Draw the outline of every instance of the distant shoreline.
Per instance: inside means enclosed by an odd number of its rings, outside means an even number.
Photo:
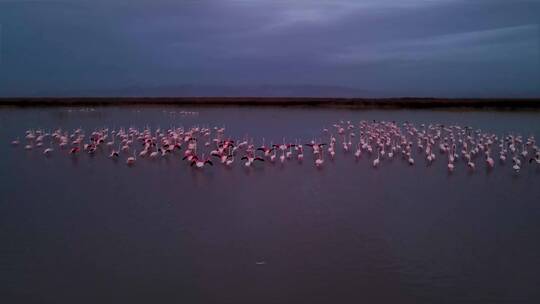
[[[0,98],[0,106],[21,107],[46,107],[69,106],[141,106],[148,105],[191,106],[248,106],[253,107],[257,106],[290,107],[324,107],[370,109],[468,109],[523,110],[540,110],[540,98],[526,98],[522,99],[508,98],[416,98],[412,97],[396,98],[348,98],[284,97],[13,97],[11,98]]]

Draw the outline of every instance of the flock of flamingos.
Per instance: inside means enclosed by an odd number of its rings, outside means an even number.
[[[263,139],[257,142],[248,138],[234,139],[226,135],[224,127],[205,127],[195,126],[188,128],[181,127],[168,129],[134,128],[105,129],[94,130],[88,133],[80,128],[71,132],[59,129],[53,131],[35,130],[27,130],[23,140],[18,139],[12,140],[12,145],[17,146],[21,145],[27,150],[40,150],[44,155],[49,156],[55,153],[75,157],[81,153],[96,154],[105,154],[113,160],[121,159],[131,166],[141,159],[154,159],[164,157],[180,157],[194,168],[201,168],[219,163],[225,166],[232,166],[238,162],[247,167],[260,163],[284,163],[292,161],[304,162],[306,151],[310,154],[309,161],[319,168],[323,167],[326,159],[332,160],[337,157],[338,153],[359,159],[365,154],[369,155],[373,167],[381,167],[386,160],[401,159],[411,165],[415,164],[416,158],[423,158],[429,164],[439,159],[446,162],[448,171],[452,173],[460,162],[467,170],[474,171],[478,164],[482,164],[489,169],[495,166],[496,160],[502,165],[509,162],[516,173],[526,164],[540,166],[540,152],[533,136],[525,137],[515,134],[501,136],[457,125],[415,125],[408,122],[401,124],[383,121],[361,121],[356,124],[349,121],[341,121],[328,128],[324,128],[320,137],[305,141],[297,139],[291,141],[267,142]]]

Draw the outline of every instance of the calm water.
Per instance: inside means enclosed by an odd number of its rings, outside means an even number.
[[[381,168],[373,169],[366,154],[358,163],[338,152],[338,158],[319,171],[313,166],[310,152],[303,166],[293,162],[284,165],[228,169],[218,166],[194,171],[178,159],[140,160],[130,169],[122,160],[116,163],[100,155],[93,157],[82,155],[77,160],[58,154],[46,159],[40,152],[11,147],[9,142],[29,128],[93,129],[108,126],[165,127],[196,124],[225,126],[229,134],[281,141],[283,136],[308,140],[320,134],[320,129],[342,119],[355,121],[372,119],[468,125],[499,134],[510,131],[540,137],[540,112],[360,111],[325,109],[245,108],[219,108],[127,107],[123,108],[96,108],[92,111],[73,108],[0,109],[0,296],[2,303],[538,303],[540,299],[540,170],[528,165],[517,176],[507,165],[503,167],[497,162],[494,170],[486,171],[482,163],[473,175],[460,163],[452,176],[447,174],[445,161],[440,158],[429,168],[420,158],[414,168],[401,161],[383,162]],[[198,115],[183,115],[179,111],[197,111]]]

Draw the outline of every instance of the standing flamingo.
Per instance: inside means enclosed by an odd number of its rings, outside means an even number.
[[[47,156],[51,154],[54,150],[52,147],[52,142],[51,142],[49,147],[44,150],[43,153],[43,154]]]
[[[130,166],[135,164],[136,160],[136,150],[134,150],[133,155],[133,156],[128,157],[126,161],[126,164]]]
[[[196,168],[202,168],[207,164],[213,166],[213,164],[209,158],[204,159],[204,153],[203,156],[200,160],[196,155],[192,158],[190,166],[196,166]]]
[[[323,157],[324,151],[321,150],[320,154],[318,156],[315,161],[315,165],[316,167],[320,167],[324,164],[324,160]]]
[[[380,162],[380,150],[378,150],[377,158],[373,160],[373,167],[378,167]]]

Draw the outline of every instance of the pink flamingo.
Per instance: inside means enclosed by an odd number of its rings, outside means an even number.
[[[321,167],[324,163],[324,161],[323,156],[324,152],[322,149],[321,152],[319,155],[319,157],[317,157],[315,161],[315,166],[317,167]]]
[[[199,159],[196,155],[192,158],[190,166],[195,166],[198,168],[202,168],[207,164],[213,166],[213,163],[207,158],[205,159]],[[204,154],[203,157],[204,158]]]
[[[133,155],[133,156],[128,157],[126,161],[126,164],[130,166],[135,164],[136,160],[135,154],[136,156],[136,150],[134,150]]]

